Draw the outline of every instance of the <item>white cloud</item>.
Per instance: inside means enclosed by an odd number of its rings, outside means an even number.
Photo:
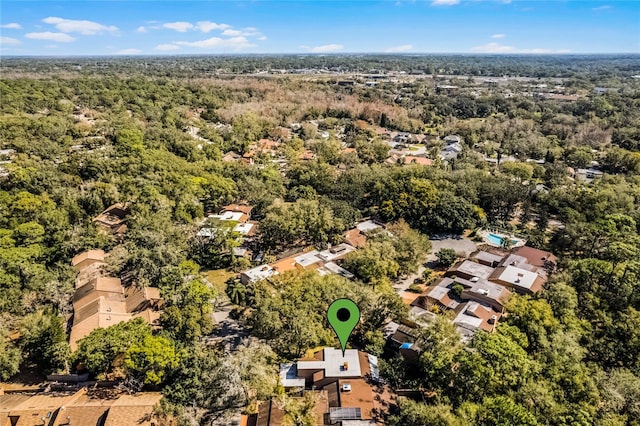
[[[249,27],[242,30],[229,29],[223,30],[222,35],[233,37],[240,36],[251,37],[255,37],[262,36],[262,35],[256,28],[252,27]]]
[[[145,26],[139,26],[136,30],[136,32],[142,33],[146,33],[148,31]]]
[[[180,47],[176,45],[172,44],[160,44],[155,47],[155,50],[162,51],[171,51],[180,49]]]
[[[1,37],[0,38],[0,45],[4,46],[7,45],[16,45],[21,44],[21,41],[17,39],[9,37],[5,37],[3,36]]]
[[[448,6],[455,5],[460,3],[460,0],[433,0],[431,4],[435,6]]]
[[[161,26],[165,28],[174,30],[180,32],[185,32],[189,30],[194,28],[193,24],[189,23],[190,22],[178,21],[180,22],[166,23]]]
[[[243,35],[243,32],[238,30],[228,29],[227,29],[222,32],[222,35],[229,36],[239,36]]]
[[[225,30],[231,27],[230,25],[226,24],[218,24],[214,22],[208,21],[200,21],[196,24],[195,28],[200,31],[206,33],[207,33],[213,30]]]
[[[116,54],[121,55],[137,55],[141,53],[142,53],[142,51],[138,49],[132,48],[127,48],[129,49],[125,49],[117,51]]]
[[[183,41],[175,42],[174,44],[183,46],[203,48],[212,49],[227,48],[231,48],[236,50],[247,48],[256,46],[252,44],[244,37],[234,37],[226,39],[221,38],[217,37],[213,37],[208,39],[199,41],[191,42]]]
[[[22,26],[18,23],[7,23],[9,24],[0,25],[0,28],[9,29],[22,29]]]
[[[85,35],[93,35],[108,32],[114,32],[118,30],[118,27],[104,25],[93,21],[83,20],[72,20],[55,17],[48,17],[43,20],[43,22],[54,25],[58,30],[64,33],[69,33],[76,32]]]
[[[323,45],[310,48],[310,51],[314,53],[323,53],[334,52],[342,50],[344,46],[340,44],[326,44],[328,45]]]
[[[524,49],[518,50],[518,53],[531,54],[564,54],[571,53],[571,49],[551,49],[539,48],[536,48],[532,49]]]
[[[600,11],[610,9],[613,7],[610,5],[603,5],[601,6],[600,6],[592,8],[593,11]]]
[[[505,37],[505,34],[494,34],[490,37],[496,39],[500,39]]]
[[[410,44],[404,44],[406,45],[401,45],[388,48],[383,51],[389,53],[405,52],[410,50],[414,47]]]
[[[475,52],[486,53],[511,53],[516,51],[515,47],[498,44],[500,43],[491,42],[484,45],[472,47],[471,51]]]
[[[258,37],[257,40],[262,41],[268,40],[267,39],[267,37],[263,35],[263,36]]]
[[[58,42],[72,42],[76,39],[64,33],[44,32],[35,32],[31,33],[24,34],[26,38],[40,40],[48,40]]]
[[[524,49],[518,49],[512,46],[502,45],[498,43],[492,42],[484,45],[472,47],[470,50],[473,52],[482,53],[488,53],[507,54],[511,53],[530,54],[559,54],[570,53],[570,49],[548,49],[544,48]]]

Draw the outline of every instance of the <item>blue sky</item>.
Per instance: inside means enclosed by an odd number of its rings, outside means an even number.
[[[640,53],[640,1],[599,1],[571,0],[537,1],[498,0],[276,1],[160,1],[4,1],[0,2],[0,55],[151,55],[233,53],[331,53],[346,52],[459,53]]]

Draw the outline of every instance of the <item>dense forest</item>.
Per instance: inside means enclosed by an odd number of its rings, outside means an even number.
[[[0,380],[14,380],[27,370],[41,374],[76,371],[80,364],[95,378],[120,380],[129,390],[160,389],[165,397],[163,411],[182,424],[222,424],[230,411],[254,411],[256,402],[272,397],[287,398],[278,382],[278,363],[296,359],[311,348],[337,344],[324,315],[327,305],[340,296],[357,300],[363,315],[350,344],[381,357],[381,374],[392,389],[420,389],[427,397],[417,400],[400,397],[385,421],[392,425],[640,425],[640,81],[639,57],[310,56],[302,57],[216,57],[41,59],[3,58],[0,101]],[[504,228],[559,256],[559,268],[541,293],[510,298],[506,315],[494,333],[479,332],[465,345],[445,315],[421,331],[426,345],[416,366],[385,349],[382,325],[407,318],[407,309],[392,287],[396,279],[419,268],[431,246],[427,236],[483,228]],[[205,245],[196,237],[204,216],[238,200],[250,204],[260,225],[254,249],[271,259],[290,249],[341,243],[343,233],[366,216],[389,224],[392,236],[380,234],[344,261],[356,280],[311,272],[282,274],[272,280],[248,284],[231,279],[223,290],[210,284],[202,272],[220,268],[237,273],[251,266],[251,260],[227,255],[236,242],[231,232],[219,233]],[[87,249],[108,251],[109,272],[142,287],[157,287],[166,303],[156,330],[139,319],[92,331],[72,353],[67,337],[75,275],[70,259]],[[205,342],[216,326],[211,314],[222,297],[237,305],[233,314],[252,337],[234,353]],[[389,147],[376,129],[426,136],[422,144],[433,165],[388,163]],[[92,219],[117,201],[132,206],[123,238],[101,232]],[[226,153],[248,154],[260,139],[278,140],[278,164],[268,155],[256,155],[252,164],[222,160]],[[453,161],[441,160],[442,137],[460,134],[464,149]],[[249,75],[276,69],[328,70],[326,74]],[[576,170],[596,167],[604,176],[587,183],[574,178]],[[473,76],[520,76],[495,86]],[[290,403],[289,417],[294,418],[310,408]],[[374,85],[358,73],[387,75]],[[571,99],[548,96],[553,86]]]

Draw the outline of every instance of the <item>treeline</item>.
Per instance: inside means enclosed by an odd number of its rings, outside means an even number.
[[[45,59],[12,57],[3,59],[3,71],[8,72],[40,74],[54,72],[82,73],[86,75],[112,73],[125,75],[133,72],[147,75],[195,78],[214,75],[219,73],[240,74],[268,70],[326,69],[337,72],[377,73],[381,71],[404,71],[409,73],[489,76],[564,77],[582,76],[589,79],[604,78],[615,76],[629,77],[637,73],[637,55],[477,55],[388,55],[308,54],[304,55],[235,55],[160,57],[125,58],[119,57],[69,58],[49,58]]]

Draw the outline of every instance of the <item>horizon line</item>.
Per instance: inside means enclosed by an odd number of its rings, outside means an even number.
[[[166,57],[188,57],[221,56],[237,57],[246,56],[313,56],[319,57],[328,56],[348,56],[352,55],[383,56],[451,56],[455,55],[474,56],[507,56],[505,57],[524,56],[538,57],[547,56],[583,56],[587,55],[596,56],[614,56],[625,55],[640,56],[640,52],[578,52],[556,53],[546,53],[490,52],[329,52],[325,53],[311,52],[283,52],[261,53],[257,52],[249,53],[212,53],[161,53],[127,54],[62,54],[58,55],[52,54],[10,54],[8,55],[0,53],[0,57],[7,58],[133,58]]]

